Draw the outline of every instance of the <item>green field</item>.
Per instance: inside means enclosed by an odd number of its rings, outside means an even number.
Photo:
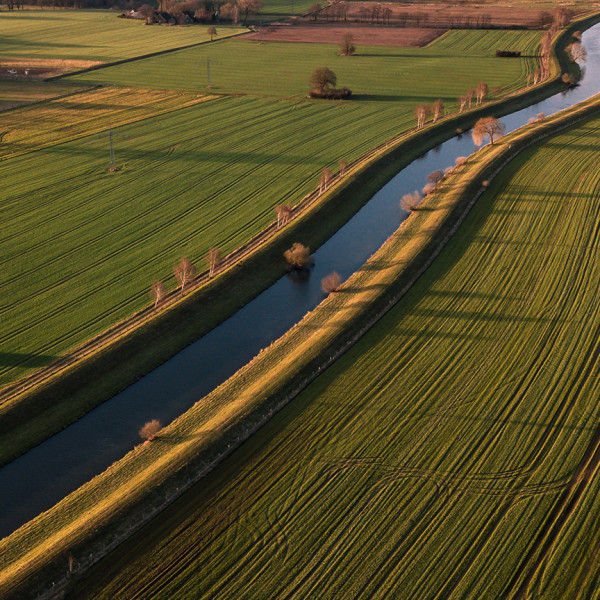
[[[446,51],[444,56],[406,56],[396,48],[391,58],[380,48],[361,58],[350,85],[364,77],[372,94],[363,101],[330,103],[254,98],[222,98],[115,129],[117,163],[124,168],[118,173],[108,173],[108,145],[105,137],[87,136],[20,156],[0,164],[0,174],[9,192],[0,200],[4,235],[0,247],[1,276],[0,385],[41,366],[148,303],[150,282],[160,277],[173,287],[172,266],[185,255],[202,267],[207,249],[217,245],[225,254],[244,243],[274,219],[273,206],[285,201],[295,203],[317,185],[320,170],[328,165],[336,169],[338,158],[356,159],[371,148],[414,126],[413,110],[417,102],[443,96],[450,107],[455,97],[485,78],[492,89],[498,85],[510,90],[523,84],[527,72],[534,67],[534,59],[504,61],[487,57],[461,61]],[[34,120],[29,109],[23,111],[23,121],[39,124],[39,137],[29,124],[6,139],[21,151],[28,140],[40,141],[48,132],[48,122],[67,124],[67,132],[81,134],[81,125],[93,127],[81,114],[104,115],[93,126],[116,125],[126,117],[127,102],[136,103],[133,92],[124,92],[125,100],[114,109],[115,119],[111,124],[105,109],[116,104],[114,100],[79,103],[77,98],[65,102],[65,115],[51,105]],[[380,60],[393,62],[398,69],[420,70],[421,76],[408,78],[401,85],[380,68]],[[262,45],[239,42],[258,51],[254,58],[257,70],[262,50],[282,60],[289,45]],[[237,52],[237,40],[212,45],[222,51]],[[325,46],[311,45],[315,52],[325,52]],[[36,178],[22,177],[26,172],[36,172]],[[433,81],[445,81],[443,92]]]
[[[595,167],[600,143],[600,118],[596,117],[522,153],[496,178],[438,258],[402,301],[359,342],[261,430],[199,484],[94,569],[70,598],[366,598],[439,599],[548,598],[560,600],[596,597],[600,565],[596,559],[599,545],[600,373],[598,366],[600,315],[599,173]]]
[[[207,33],[208,26],[192,26],[172,27],[155,25],[148,27],[142,21],[117,18],[117,11],[48,10],[27,10],[29,11],[0,12],[0,59],[11,57],[36,59],[79,60],[109,62],[208,41],[210,37]],[[218,33],[222,37],[242,32],[245,28],[229,26],[219,26]]]
[[[301,98],[306,97],[311,73],[317,66],[328,66],[336,73],[339,86],[348,86],[359,99],[393,101],[445,98],[454,103],[457,97],[484,78],[492,91],[498,87],[511,91],[522,85],[528,73],[536,68],[535,53],[539,42],[540,32],[464,31],[450,32],[450,42],[443,36],[425,48],[406,48],[374,46],[359,47],[355,57],[341,57],[338,48],[329,44],[303,43],[261,43],[244,39],[226,40],[203,47],[191,48],[133,63],[115,66],[75,76],[71,80],[153,88],[165,88],[195,91],[205,89],[207,82],[207,60],[210,59],[211,91],[223,93],[241,93]],[[514,59],[499,59],[493,56],[496,48],[520,47],[530,58]]]

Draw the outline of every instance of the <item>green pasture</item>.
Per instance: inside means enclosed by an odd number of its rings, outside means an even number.
[[[159,25],[147,26],[141,20],[119,19],[117,11],[67,10],[27,10],[27,11],[0,12],[0,58],[12,57],[38,59],[79,60],[109,62],[208,41],[210,37],[207,33],[208,26],[201,25],[172,27]],[[220,25],[218,29],[219,38],[242,32],[244,28]]]
[[[404,79],[401,87],[378,67],[378,60],[393,60],[377,53],[364,61],[370,65],[352,76],[368,79],[371,95],[360,101],[339,103],[250,98],[223,98],[115,129],[115,149],[121,172],[109,173],[107,136],[88,136],[17,157],[0,165],[0,171],[7,193],[0,199],[4,234],[0,246],[0,316],[0,385],[43,365],[149,302],[148,288],[154,279],[163,279],[173,288],[172,266],[184,255],[203,268],[206,251],[216,245],[225,254],[247,241],[274,219],[274,205],[284,202],[295,203],[316,186],[321,171],[326,165],[336,170],[338,159],[354,160],[382,142],[414,126],[415,104],[442,96],[453,109],[453,98],[485,78],[492,89],[497,85],[509,90],[521,85],[534,60],[499,61],[481,57],[479,71],[447,55],[423,60],[421,71],[430,75]],[[80,132],[79,114],[103,112],[102,122],[110,125],[103,100],[83,106],[70,102],[71,128]],[[22,151],[26,139],[36,140],[30,125],[22,134],[12,133],[6,140]],[[28,122],[39,123],[41,130],[58,117],[46,112],[40,120],[27,112]],[[396,49],[394,62],[413,70],[412,63]],[[240,42],[246,47],[268,52],[271,46]],[[237,45],[214,44],[233,53]],[[484,67],[488,60],[499,66],[494,71]],[[124,102],[114,120],[124,119]],[[22,175],[35,172],[35,178]]]
[[[327,66],[336,73],[339,86],[349,87],[359,100],[380,101],[394,101],[445,98],[454,103],[457,97],[484,79],[492,91],[499,87],[509,92],[522,86],[528,73],[537,68],[537,59],[533,57],[539,42],[540,32],[513,32],[463,31],[451,33],[451,41],[445,41],[444,35],[426,48],[408,48],[373,46],[359,46],[355,57],[341,57],[337,45],[308,43],[264,43],[243,39],[225,40],[201,47],[187,49],[133,63],[113,66],[74,76],[70,80],[152,88],[165,88],[192,91],[206,90],[209,64],[211,91],[219,93],[239,93],[300,98],[306,97],[311,74],[316,67]],[[504,48],[520,47],[527,57],[516,59],[501,59],[494,56],[495,48]]]
[[[600,374],[598,367],[600,316],[600,243],[599,239],[600,175],[596,167],[600,136],[600,118],[595,118],[524,151],[492,182],[451,241],[403,300],[357,344],[204,480],[90,572],[70,598],[384,598],[505,599],[534,597],[558,600],[595,597],[600,569],[595,550],[600,542],[599,514]]]

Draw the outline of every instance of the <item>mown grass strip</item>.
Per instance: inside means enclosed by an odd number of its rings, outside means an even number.
[[[450,235],[484,179],[488,179],[505,160],[537,139],[597,111],[600,100],[594,100],[510,137],[501,143],[480,153],[463,169],[459,179],[449,181],[443,188],[446,193],[431,195],[423,206],[345,286],[345,291],[329,298],[299,324],[230,379],[166,429],[162,442],[138,447],[108,470],[0,543],[0,555],[7,566],[0,576],[0,588],[11,594],[27,579],[27,585],[36,587],[36,578],[56,581],[65,569],[63,557],[68,550],[78,555],[100,554],[124,537],[165,503],[218,462],[292,397],[350,345],[398,299],[427,266],[440,247],[440,239]],[[90,564],[82,559],[81,565]]]

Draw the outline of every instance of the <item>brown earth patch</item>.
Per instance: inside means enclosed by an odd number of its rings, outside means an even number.
[[[42,78],[82,69],[101,64],[101,61],[95,61],[52,59],[18,58],[5,57],[0,57],[0,77],[25,78]]]
[[[374,2],[342,2],[326,6],[318,13],[298,19],[297,22],[307,21],[312,22],[323,22],[335,23],[343,20],[375,25],[393,25],[409,27],[420,27],[444,29],[457,28],[494,27],[499,28],[509,27],[541,28],[540,13],[543,11],[552,13],[553,8],[516,3],[486,3],[451,5],[440,3]],[[577,15],[588,12],[593,5],[569,5],[570,9]]]
[[[313,24],[303,23],[295,26],[287,24],[281,24],[264,27],[255,33],[248,34],[242,37],[256,41],[275,42],[299,42],[339,44],[345,34],[352,34],[354,44],[358,45],[418,47],[424,46],[444,33],[445,29],[433,29],[397,27],[392,26],[386,27],[355,24],[336,25],[332,24]]]

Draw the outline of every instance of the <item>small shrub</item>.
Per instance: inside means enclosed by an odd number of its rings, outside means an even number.
[[[577,82],[574,76],[567,73],[563,73],[561,78],[563,83],[569,86],[569,87],[573,87],[575,86]]]
[[[546,118],[546,114],[543,112],[541,112],[537,114],[536,117],[538,121],[542,121]]]
[[[456,166],[460,166],[464,165],[467,161],[468,160],[467,157],[461,156],[460,156],[456,158],[455,163]]]
[[[436,187],[432,184],[428,183],[422,189],[423,196],[425,196],[431,193],[435,188]]]
[[[284,257],[292,269],[305,269],[313,263],[313,258],[310,252],[310,248],[296,241],[291,248],[284,252]]]
[[[495,54],[497,58],[498,57],[520,57],[521,55],[521,51],[500,50],[496,50]]]
[[[530,117],[527,122],[529,124],[533,124],[538,122],[538,120],[534,117]]]
[[[342,277],[335,271],[328,275],[321,280],[321,287],[323,291],[327,294],[337,291],[340,286],[342,282]]]
[[[142,428],[138,432],[141,438],[147,441],[153,441],[157,436],[157,435],[162,428],[161,422],[155,419],[144,424]]]

